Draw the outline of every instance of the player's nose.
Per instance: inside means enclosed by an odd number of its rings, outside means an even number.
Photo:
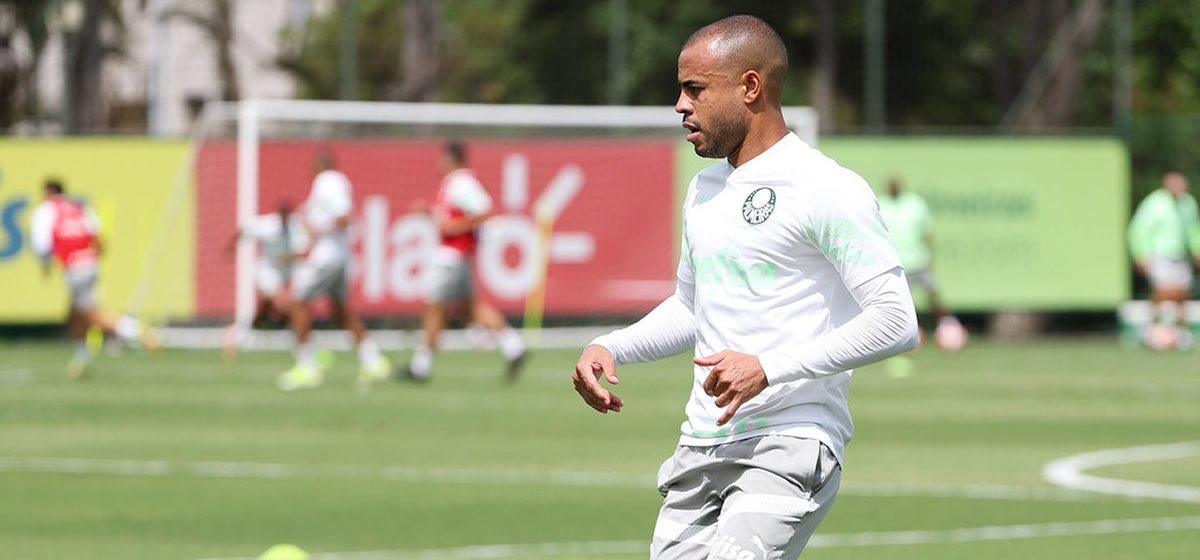
[[[675,105],[675,111],[686,116],[691,114],[695,111],[686,95],[681,91],[679,96]]]

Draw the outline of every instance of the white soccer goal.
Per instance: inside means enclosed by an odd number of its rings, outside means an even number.
[[[662,292],[671,279],[660,270],[674,271],[674,254],[656,254],[654,258],[666,264],[652,273],[620,270],[620,264],[585,266],[584,262],[616,244],[637,247],[643,245],[633,237],[609,239],[580,224],[586,220],[560,208],[582,190],[594,206],[614,216],[606,226],[627,230],[650,226],[656,252],[662,253],[663,232],[670,234],[668,245],[676,250],[677,227],[652,223],[634,211],[643,191],[628,190],[640,179],[658,195],[653,213],[673,222],[679,211],[673,194],[682,175],[703,165],[684,142],[680,116],[670,107],[620,106],[554,106],[268,100],[208,104],[193,128],[188,167],[176,189],[195,187],[193,201],[196,214],[197,319],[213,321],[233,315],[245,322],[253,313],[256,304],[253,282],[254,246],[240,243],[232,263],[211,256],[239,224],[271,209],[270,202],[286,195],[299,204],[307,194],[312,151],[332,149],[354,172],[347,172],[364,202],[355,209],[361,218],[356,266],[363,292],[384,302],[366,309],[365,315],[392,314],[414,295],[408,277],[420,264],[419,252],[402,250],[431,242],[433,233],[417,219],[391,220],[418,191],[430,197],[438,184],[434,160],[443,140],[452,137],[474,141],[485,164],[481,174],[497,201],[514,214],[495,219],[487,237],[497,238],[494,251],[481,250],[479,272],[489,277],[489,291],[511,299],[537,285],[535,251],[579,270],[564,272],[566,278],[589,279],[602,269],[615,275],[607,284],[580,288],[575,296],[597,302],[591,307],[558,306],[566,313],[596,314],[611,297],[614,311],[638,311]],[[546,186],[537,200],[560,199],[556,213],[565,221],[540,248],[530,241],[537,235],[532,213],[535,183]],[[816,142],[817,116],[809,107],[785,107],[784,116],[791,129],[811,145]],[[200,331],[181,344],[209,346],[219,338],[209,331]],[[383,344],[407,346],[407,337],[392,338],[381,336]],[[513,247],[527,248],[518,265],[512,264]],[[562,286],[550,285],[551,297],[566,297]]]

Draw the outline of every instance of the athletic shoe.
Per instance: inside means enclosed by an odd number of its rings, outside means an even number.
[[[380,356],[369,365],[361,365],[359,371],[355,385],[356,390],[361,393],[368,392],[374,384],[385,380],[390,376],[392,367],[389,361],[384,356]]]
[[[514,382],[519,375],[528,356],[528,350],[523,350],[520,354],[507,362],[507,366],[505,372],[505,380],[510,384]]]
[[[298,364],[279,375],[277,379],[277,383],[280,390],[287,391],[292,391],[302,389],[315,388],[321,385],[323,381],[323,374],[318,368]]]
[[[69,380],[76,381],[84,379],[88,376],[88,369],[89,363],[77,358],[74,358],[67,363],[67,376]]]
[[[423,376],[419,376],[413,373],[411,366],[408,364],[404,364],[406,365],[396,368],[393,378],[400,382],[408,382],[422,384],[427,382],[431,379],[429,375]]]

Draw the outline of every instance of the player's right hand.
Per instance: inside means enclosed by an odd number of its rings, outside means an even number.
[[[597,411],[605,414],[610,411],[619,412],[623,406],[623,400],[600,385],[598,380],[602,376],[610,383],[615,385],[619,382],[615,370],[615,360],[607,348],[597,345],[591,345],[586,347],[577,363],[573,376],[574,385],[576,390],[587,404]]]

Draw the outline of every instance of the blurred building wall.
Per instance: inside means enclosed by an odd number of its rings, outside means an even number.
[[[234,0],[232,4],[235,35],[232,48],[241,97],[282,98],[292,97],[296,88],[295,80],[288,74],[275,68],[280,33],[296,16],[331,9],[332,0]],[[179,17],[169,17],[165,24],[165,38],[161,61],[159,130],[168,137],[187,134],[192,118],[188,102],[219,100],[220,94],[215,47],[198,26]],[[147,129],[146,114],[151,66],[154,55],[154,0],[147,0],[143,9],[141,0],[121,0],[127,26],[126,55],[106,57],[102,92],[84,92],[88,95],[103,95],[109,130],[99,132],[143,132]],[[62,34],[52,32],[45,54],[36,74],[42,105],[49,108],[61,107],[64,93],[64,52]],[[210,2],[191,0],[158,0],[166,10],[181,9],[200,12],[211,8]]]

